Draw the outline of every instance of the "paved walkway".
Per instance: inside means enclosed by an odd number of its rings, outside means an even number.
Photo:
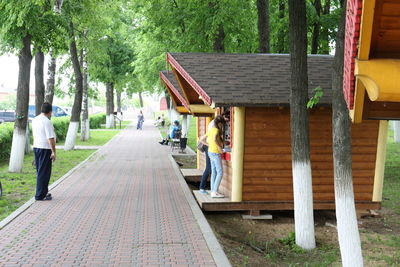
[[[187,266],[229,266],[223,253],[214,253],[220,246],[209,241],[215,239],[212,232],[203,232],[208,226],[198,209],[188,197],[188,190],[182,187],[182,183],[168,157],[169,147],[161,148],[157,142],[159,137],[158,131],[154,127],[148,126],[142,131],[136,131],[131,127],[117,135],[110,143],[100,149],[95,156],[52,190],[53,200],[36,202],[10,223],[0,230],[0,266]]]

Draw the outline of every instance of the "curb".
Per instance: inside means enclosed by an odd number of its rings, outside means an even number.
[[[175,172],[185,196],[186,200],[187,200],[198,225],[199,225],[208,247],[217,266],[220,267],[232,267],[226,255],[216,237],[205,217],[193,196],[184,179],[179,169],[172,156],[173,155],[168,155],[171,162],[173,168]]]
[[[107,145],[115,138],[121,134],[119,133],[118,133],[111,139],[99,149],[95,151],[84,160],[74,167],[61,177],[50,185],[49,188],[49,192],[60,184],[78,169],[86,163],[95,156],[101,151],[103,147]],[[0,221],[0,230],[2,229],[10,223],[26,210],[37,201],[33,197],[30,199],[7,217]]]

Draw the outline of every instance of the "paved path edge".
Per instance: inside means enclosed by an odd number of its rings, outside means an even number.
[[[10,223],[21,214],[26,210],[34,203],[37,201],[33,197],[30,199],[16,210],[13,212],[8,216],[1,221],[0,222],[0,230]],[[79,168],[96,155],[101,149],[100,147],[99,149],[95,151],[87,157],[87,158],[71,169],[65,174],[49,186],[49,192],[57,186],[67,178]],[[103,147],[107,145],[116,137],[121,133],[118,133],[105,144],[101,147]]]
[[[178,166],[172,156],[173,155],[168,155],[176,175],[177,176],[185,197],[188,202],[194,216],[201,230],[206,242],[208,247],[217,266],[222,267],[232,267],[226,255],[216,237],[204,215],[197,203],[185,180],[180,171]]]

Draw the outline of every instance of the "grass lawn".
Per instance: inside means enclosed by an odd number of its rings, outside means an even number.
[[[34,166],[32,166],[33,158],[33,153],[28,154],[30,155],[25,156],[23,169],[23,173],[8,173],[8,162],[0,162],[0,178],[3,188],[3,195],[0,199],[0,220],[2,220],[27,201],[34,196],[36,183],[36,171]],[[57,160],[53,163],[52,176],[50,182],[50,184],[58,179],[68,172],[71,169],[81,162],[94,152],[93,150],[81,150],[69,151],[57,150]]]
[[[90,130],[90,136],[89,140],[84,142],[80,140],[80,134],[78,134],[76,141],[76,145],[83,146],[101,146],[108,142],[110,139],[120,132],[120,130],[99,131],[96,130]],[[61,141],[63,142],[57,143],[57,145],[64,145],[65,141]]]
[[[133,123],[132,121],[122,121],[121,124],[121,129],[123,129],[127,127],[129,125]],[[120,130],[119,125],[120,127],[119,122],[118,120],[116,123],[116,127],[115,129],[113,128],[109,129],[111,130]],[[107,129],[104,123],[99,129]]]

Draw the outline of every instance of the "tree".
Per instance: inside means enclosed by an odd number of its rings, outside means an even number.
[[[332,129],[333,139],[334,171],[335,199],[338,235],[343,267],[363,266],[363,261],[361,249],[361,245],[356,214],[352,176],[352,162],[351,139],[351,124],[347,107],[343,93],[343,76],[344,54],[345,9],[344,8],[342,18],[339,24],[338,30],[332,76],[333,98],[333,112],[332,119],[333,125]]]
[[[35,112],[38,116],[41,112],[41,107],[44,101],[45,95],[44,74],[44,54],[41,48],[39,47],[37,52],[35,56]]]
[[[320,24],[321,8],[321,0],[314,0],[314,5],[317,18],[315,20],[313,24],[312,34],[311,49],[311,54],[317,54],[318,52],[318,42],[319,38],[320,30],[321,25]]]
[[[89,92],[88,71],[88,66],[86,56],[84,51],[83,49],[81,54],[82,70],[83,85],[82,100],[82,114],[81,135],[81,141],[86,141],[89,139],[90,135],[89,111],[88,108]]]
[[[51,14],[44,12],[46,0],[30,1],[9,0],[0,2],[0,26],[1,50],[16,53],[18,53],[19,61],[19,69],[17,93],[16,120],[14,127],[13,139],[10,158],[9,167],[9,172],[21,172],[23,164],[24,152],[26,136],[25,137],[28,115],[29,93],[30,70],[32,58],[31,45],[41,44],[48,40],[47,35],[42,31],[51,32],[53,18]]]
[[[83,78],[82,73],[81,64],[79,60],[75,36],[74,24],[70,21],[70,54],[74,72],[75,82],[75,94],[74,101],[71,113],[71,117],[69,126],[64,147],[64,150],[68,151],[73,149],[75,145],[75,142],[79,126],[82,105],[83,83]]]
[[[259,46],[259,52],[262,53],[269,53],[269,45],[270,47],[269,40],[269,0],[257,0],[258,20],[258,24]]]
[[[313,208],[312,178],[310,156],[308,113],[307,109],[308,93],[307,56],[307,34],[306,11],[306,5],[305,0],[289,0],[289,17],[290,47],[291,53],[290,57],[291,67],[291,88],[290,103],[291,125],[292,163],[294,203],[296,244],[305,249],[311,249],[315,248]]]

